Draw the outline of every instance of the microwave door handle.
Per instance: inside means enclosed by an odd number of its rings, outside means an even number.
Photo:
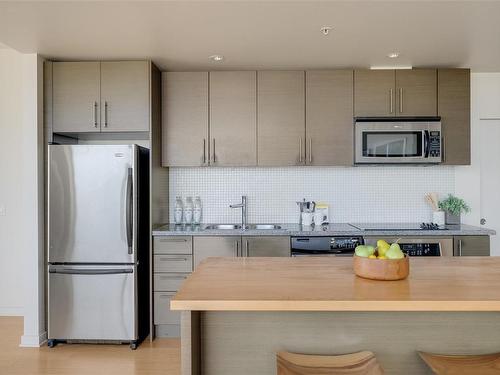
[[[428,130],[425,130],[424,133],[424,157],[427,158],[429,157],[430,147],[430,135]]]

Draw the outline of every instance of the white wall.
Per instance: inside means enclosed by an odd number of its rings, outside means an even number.
[[[24,235],[25,223],[23,219],[22,205],[23,199],[22,186],[23,176],[22,147],[23,128],[22,124],[23,118],[23,89],[22,85],[23,55],[11,49],[0,49],[0,212],[2,207],[6,210],[4,216],[0,216],[0,315],[23,315],[24,293],[22,274],[19,272],[24,258]]]
[[[2,48],[0,52],[0,315],[24,315],[24,334],[21,339],[21,346],[37,346],[45,340],[46,332],[45,326],[44,285],[45,266],[44,253],[44,214],[43,210],[44,198],[43,180],[44,172],[43,141],[43,71],[43,60],[35,54],[21,54],[13,50]]]

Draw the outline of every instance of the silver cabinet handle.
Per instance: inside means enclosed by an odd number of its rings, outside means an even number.
[[[312,138],[313,137],[309,138],[309,163],[312,163]]]
[[[246,255],[244,256],[249,257],[249,242],[250,241],[246,240]]]
[[[303,160],[302,159],[302,137],[299,137],[299,164],[302,164]]]
[[[400,95],[398,96],[400,96],[399,107],[400,107],[399,109],[400,113],[403,113],[403,88],[400,88],[399,91]]]
[[[98,106],[97,102],[94,102],[92,107],[93,117],[94,127],[96,128],[98,127],[97,118],[97,106]]]
[[[174,257],[170,258],[160,257],[159,260],[162,261],[188,261],[188,258],[184,257]]]
[[[237,241],[235,242],[236,250],[236,256],[238,257],[240,256],[239,245],[239,241]]]
[[[216,161],[215,144],[215,138],[213,138],[212,141],[213,146],[212,151],[212,161],[215,165]]]
[[[389,90],[390,96],[390,113],[393,113],[394,110],[393,105],[393,89],[391,89]]]
[[[459,239],[458,242],[458,255],[461,256],[462,256],[462,240]]]
[[[104,103],[104,127],[108,127],[108,104],[106,100]]]
[[[204,137],[203,142],[203,155],[202,157],[203,165],[206,165],[207,164],[206,151],[206,140]]]
[[[185,279],[188,277],[186,276],[179,276],[181,275],[177,276],[175,275],[169,276],[165,276],[163,275],[159,277],[162,280],[172,280]]]
[[[169,239],[159,239],[159,242],[186,242],[189,240],[185,239],[173,239],[167,238]]]
[[[442,136],[441,141],[442,146],[441,148],[442,162],[446,162],[446,153],[445,142],[445,138],[446,137]]]

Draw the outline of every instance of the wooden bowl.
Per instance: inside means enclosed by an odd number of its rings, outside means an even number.
[[[401,280],[407,278],[409,274],[409,258],[406,254],[403,259],[372,259],[365,257],[361,257],[354,255],[354,261],[353,265],[355,274],[360,277],[368,279],[379,280]]]

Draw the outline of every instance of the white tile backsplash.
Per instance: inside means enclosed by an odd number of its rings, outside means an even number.
[[[413,222],[430,221],[432,216],[431,211],[424,199],[424,193],[435,191],[443,195],[454,192],[455,176],[454,167],[436,166],[430,167],[410,166],[374,166],[370,167],[297,167],[275,168],[170,168],[170,221],[173,222],[173,209],[176,196],[200,196],[203,204],[203,223],[236,223],[240,221],[241,214],[239,209],[230,209],[228,204],[240,202],[241,195],[248,195],[248,218],[250,223],[298,223],[298,209],[295,202],[302,199],[325,202],[330,205],[330,222]]]

